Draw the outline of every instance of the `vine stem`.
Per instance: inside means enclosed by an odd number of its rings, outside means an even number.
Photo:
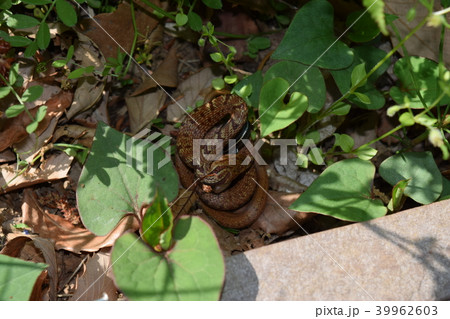
[[[133,40],[131,49],[129,54],[130,58],[128,60],[127,65],[123,73],[121,74],[125,75],[128,71],[130,67],[132,60],[132,56],[133,56],[137,41],[138,35],[138,30],[135,17],[134,4],[134,3],[132,0],[130,3],[130,6],[132,21],[134,32]]]
[[[420,29],[424,26],[430,16],[428,14],[419,24],[410,31],[410,33],[405,36],[391,51],[387,53],[385,57],[376,64],[364,77],[345,94],[340,98],[336,101],[333,104],[330,108],[331,109],[337,104],[355,92],[356,89],[363,83],[382,65],[413,35]]]
[[[356,149],[351,152],[354,153],[363,148],[367,147],[372,144],[385,138],[391,135],[406,126],[404,124],[400,124],[400,125],[385,133],[379,137],[369,142],[362,145]],[[418,114],[414,116],[415,121],[416,120],[423,115],[429,111],[437,105],[441,99],[445,96],[445,92],[442,92],[440,95],[433,103],[429,108],[424,110]]]
[[[302,133],[306,132],[309,128],[328,116],[333,112],[337,105],[354,93],[357,88],[363,83],[380,67],[413,35],[420,29],[424,26],[430,16],[428,15],[418,24],[392,49],[385,56],[385,57],[376,64],[358,83],[351,88],[342,96],[337,100],[324,112],[320,115],[309,125],[304,129]],[[376,142],[377,140],[373,141]]]
[[[10,90],[15,96],[18,101],[21,105],[24,105],[24,103],[20,96],[18,94],[13,87],[2,74],[0,74],[0,78],[10,89]],[[24,109],[25,111],[32,121],[34,121],[35,120],[33,116],[29,110],[27,109],[29,108],[24,107]]]

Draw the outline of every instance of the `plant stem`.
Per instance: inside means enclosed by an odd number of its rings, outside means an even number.
[[[175,16],[174,16],[171,14],[160,8],[154,4],[150,2],[147,0],[143,0],[141,1],[150,7],[154,9],[154,11],[156,11],[162,15],[174,21],[175,21]]]
[[[405,125],[401,124],[386,133],[385,133],[379,137],[367,143],[362,145],[356,149],[351,152],[353,153],[357,152],[357,150],[367,147],[372,144],[383,139],[388,136],[405,127]],[[439,102],[445,95],[443,91],[440,95],[433,103],[429,108],[424,110],[418,114],[413,117],[416,121],[418,118],[426,113],[436,106]]]
[[[127,65],[122,74],[123,77],[128,71],[130,67],[131,63],[133,59],[133,54],[136,46],[138,35],[138,31],[135,16],[134,6],[134,2],[132,0],[130,3],[130,7],[132,19],[132,22],[134,31],[134,35],[131,50],[130,48],[129,56],[128,60]]]
[[[317,118],[303,129],[301,134],[307,131],[314,125],[334,112],[334,108],[340,104],[343,100],[347,99],[350,95],[354,93],[357,88],[365,81],[380,67],[413,35],[422,27],[424,26],[428,19],[429,15],[427,15],[419,24],[410,31],[410,33],[405,36],[391,51],[387,53],[385,57],[376,64],[358,83],[351,88],[342,96],[337,100],[326,110],[322,113],[317,115]],[[396,130],[392,132],[393,134]]]
[[[391,51],[387,53],[385,57],[376,64],[364,77],[345,94],[340,98],[336,101],[333,104],[330,108],[331,109],[340,102],[342,101],[355,92],[358,87],[363,83],[380,67],[413,35],[420,29],[424,26],[428,19],[429,15],[427,15],[417,26],[412,29],[410,33],[405,36]]]
[[[24,103],[20,96],[17,93],[14,89],[12,85],[6,79],[1,73],[0,75],[0,79],[9,87],[11,92],[15,95],[16,99],[18,100],[21,105],[24,105]],[[33,122],[35,120],[33,116],[26,106],[24,109],[25,111],[28,115]]]

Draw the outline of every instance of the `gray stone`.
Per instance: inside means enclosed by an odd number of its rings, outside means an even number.
[[[221,300],[446,300],[450,299],[450,199],[362,223],[355,224],[310,235],[267,246],[229,257],[226,261],[226,279]]]

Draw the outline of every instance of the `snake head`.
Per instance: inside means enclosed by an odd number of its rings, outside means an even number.
[[[210,186],[208,189],[217,194],[223,191],[228,188],[228,187],[234,179],[231,172],[229,167],[219,167],[215,166],[212,170],[205,171],[202,169],[196,169],[195,174],[200,180],[201,183]]]
[[[209,163],[203,166],[199,166],[195,171],[196,177],[200,179],[201,183],[211,186],[212,191],[217,194],[222,192],[229,187],[232,182],[238,177],[245,173],[249,169],[250,165],[241,165],[245,157],[238,154],[226,154],[220,159]],[[232,161],[236,165],[230,165],[231,157]]]

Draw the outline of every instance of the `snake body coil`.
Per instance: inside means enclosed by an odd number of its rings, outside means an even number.
[[[180,177],[181,184],[187,189],[196,182],[195,190],[199,196],[201,207],[222,226],[233,228],[243,228],[252,224],[260,215],[265,207],[266,199],[266,191],[268,187],[268,180],[265,168],[254,162],[246,148],[242,148],[237,154],[226,154],[218,158],[210,155],[215,154],[217,145],[201,145],[198,154],[194,154],[194,140],[214,139],[223,141],[223,146],[227,146],[229,140],[235,138],[246,123],[248,110],[245,102],[239,97],[235,95],[221,95],[209,102],[204,104],[198,108],[186,118],[178,133],[177,142],[177,154],[175,160],[175,165]],[[244,165],[247,157],[251,157],[250,164]]]

